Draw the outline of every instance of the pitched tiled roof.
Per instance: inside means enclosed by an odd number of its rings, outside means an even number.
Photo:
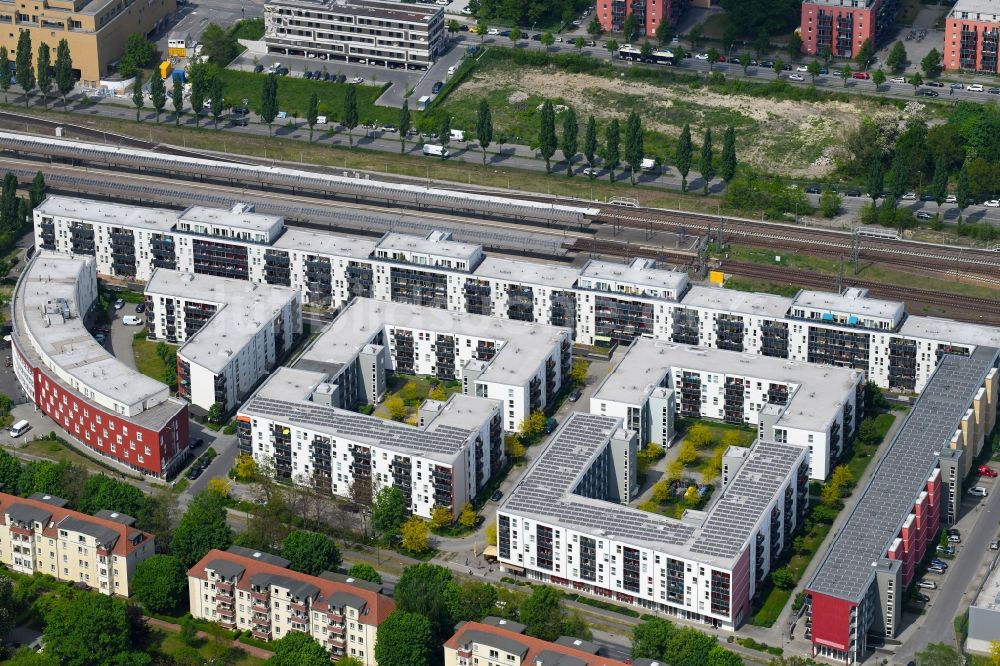
[[[228,577],[234,572],[239,571],[236,588],[249,592],[252,585],[274,584],[291,590],[293,594],[311,598],[311,608],[326,611],[331,605],[335,607],[342,606],[346,600],[354,607],[365,606],[358,621],[367,624],[377,626],[395,609],[393,599],[365,587],[323,577],[301,573],[260,558],[249,557],[236,553],[212,549],[188,571],[188,575],[207,581],[206,569],[210,569]],[[279,558],[269,558],[278,561],[284,561]]]
[[[474,642],[492,645],[506,651],[525,654],[520,663],[545,666],[626,666],[626,663],[609,657],[595,655],[586,649],[578,649],[564,641],[563,643],[551,642],[518,633],[498,626],[476,622],[466,622],[459,626],[456,632],[445,644],[447,648],[458,649],[463,645]]]
[[[49,537],[56,537],[60,528],[90,535],[109,548],[114,555],[125,556],[131,553],[140,545],[155,538],[153,534],[136,530],[132,527],[117,521],[89,515],[56,505],[46,501],[0,493],[0,523],[7,524],[8,514],[16,520],[44,518],[42,534]]]

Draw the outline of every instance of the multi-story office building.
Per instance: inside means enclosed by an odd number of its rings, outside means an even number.
[[[446,44],[444,13],[441,7],[428,7],[370,0],[269,0],[264,7],[265,34],[264,39],[269,52],[356,63],[360,62],[385,66],[391,64],[411,69],[426,69],[444,49]]]
[[[1000,356],[995,348],[979,347],[969,356],[947,354],[893,438],[846,521],[835,536],[806,589],[810,601],[806,611],[814,654],[850,665],[865,659],[873,636],[880,642],[897,637],[901,628],[905,593],[913,580],[917,566],[937,540],[940,525],[956,522],[965,493],[962,484],[997,422],[998,367]]]
[[[900,7],[898,0],[853,0],[849,3],[842,0],[806,0],[802,3],[800,32],[803,52],[819,56],[828,53],[834,57],[851,58],[856,56],[866,40],[870,40],[873,47],[878,48],[891,28]]]
[[[40,247],[96,256],[99,273],[113,277],[125,275],[115,264],[132,266],[109,242],[111,232],[135,236],[134,280],[148,280],[156,266],[203,274],[217,275],[298,288],[305,303],[338,308],[357,296],[573,328],[576,342],[592,345],[627,344],[639,337],[857,369],[883,388],[906,393],[921,391],[944,353],[970,353],[977,345],[1000,346],[1000,328],[907,314],[899,302],[870,298],[863,289],[848,289],[842,294],[806,290],[793,297],[749,293],[708,286],[691,286],[685,274],[659,269],[646,259],[623,264],[591,260],[583,268],[482,256],[479,246],[452,241],[445,233],[419,238],[390,233],[378,240],[285,228],[282,219],[255,215],[243,209],[232,211],[193,208],[183,213],[51,196],[35,210],[36,239]],[[280,264],[286,270],[267,269]]]
[[[418,425],[414,426],[336,408],[329,402],[339,388],[328,382],[330,375],[321,371],[281,367],[238,409],[237,434],[240,453],[248,454],[273,469],[276,476],[324,492],[358,500],[376,494],[382,487],[395,486],[404,492],[411,513],[429,518],[435,507],[447,507],[455,517],[486,486],[492,475],[504,465],[501,401],[454,393],[446,402],[427,400],[420,408]]]
[[[958,0],[950,11],[945,21],[945,33],[942,54],[942,63],[945,69],[994,73],[998,72],[1000,45],[1000,5],[991,0]]]
[[[625,506],[635,493],[637,434],[627,429],[620,418],[573,413],[556,432],[548,445],[497,509],[497,554],[501,567],[537,580],[732,631],[748,618],[750,604],[779,555],[789,546],[808,505],[808,466],[806,448],[759,440],[749,449],[730,448],[725,457],[725,488],[707,511],[688,511],[681,521]]]
[[[212,549],[188,571],[190,611],[193,617],[217,623],[230,630],[251,632],[254,638],[266,641],[277,640],[294,631],[306,633],[318,641],[335,658],[354,657],[367,666],[377,666],[374,652],[377,628],[394,609],[394,602],[382,593],[381,586],[328,571],[314,576],[290,570],[288,560],[272,555],[234,546],[225,551]]]
[[[85,584],[105,595],[130,596],[130,584],[137,565],[155,553],[154,535],[134,528],[135,518],[117,512],[103,511],[94,516],[67,509],[67,500],[37,493],[26,499],[0,492],[0,561],[11,570],[26,574],[46,574],[59,580]]]
[[[659,25],[664,21],[672,26],[676,26],[688,4],[688,0],[619,0],[598,0],[597,4],[596,17],[600,23],[603,30],[607,32],[621,32],[624,28],[624,22],[627,16],[634,15],[637,35],[654,36]]]
[[[498,664],[509,666],[624,666],[628,663],[599,655],[600,647],[594,643],[564,635],[553,642],[525,635],[526,625],[495,617],[488,616],[480,622],[462,622],[457,625],[455,634],[444,644],[444,666],[491,666]]]
[[[292,348],[302,332],[301,300],[297,289],[277,286],[263,287],[246,281],[156,268],[147,284],[145,292],[147,337],[182,345],[177,354],[178,395],[207,412],[217,402],[227,412],[234,408]]]
[[[459,380],[466,395],[498,399],[504,404],[503,421],[505,430],[516,431],[531,412],[544,410],[565,386],[571,367],[571,332],[564,328],[358,297],[337,316],[297,359],[294,368],[322,371],[329,375],[328,383],[337,387],[329,402],[334,406],[349,409],[378,402],[384,393],[386,372],[437,377],[442,380]]]
[[[98,295],[94,258],[39,250],[20,275],[12,302],[13,369],[26,397],[70,435],[94,453],[141,472],[165,478],[186,459],[188,448],[188,404],[171,396],[168,386],[140,373],[120,361],[95,340],[85,324]]]
[[[145,0],[141,2],[112,0],[44,0],[28,3],[0,2],[0,26],[5,26],[0,33],[0,46],[5,46],[13,58],[20,32],[29,31],[34,49],[44,42],[49,46],[54,56],[59,42],[65,38],[69,46],[75,71],[85,86],[98,87],[102,78],[114,73],[129,36],[135,33],[146,35],[155,31],[176,12],[176,0]]]
[[[668,446],[672,445],[674,417],[709,418],[733,424],[757,426],[760,439],[803,446],[809,450],[809,469],[811,478],[825,480],[835,461],[850,442],[863,413],[864,375],[862,371],[786,360],[735,352],[682,345],[648,339],[637,339],[591,396],[591,413],[622,418],[629,429],[638,432],[640,444],[653,443]]]

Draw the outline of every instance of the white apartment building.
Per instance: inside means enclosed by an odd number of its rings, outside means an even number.
[[[264,7],[265,32],[264,39],[269,53],[305,56],[316,59],[387,66],[391,64],[410,69],[426,69],[444,49],[446,44],[444,13],[441,7],[368,0],[269,0]]]
[[[277,640],[296,630],[308,634],[328,650],[333,658],[354,657],[367,666],[377,666],[374,651],[378,626],[394,610],[394,601],[382,593],[382,586],[329,572],[314,576],[290,570],[288,560],[234,545],[226,551],[212,549],[188,571],[190,611],[194,618],[215,622],[230,630],[250,631],[254,638],[266,641]]]
[[[444,643],[444,666],[468,666],[501,664],[505,666],[627,666],[631,661],[621,661],[602,655],[602,648],[595,643],[568,636],[561,636],[553,642],[525,635],[526,625],[487,615],[481,622],[461,622],[457,625],[455,634]]]
[[[549,405],[566,383],[571,366],[571,331],[564,328],[358,297],[338,315],[296,360],[295,367],[326,372],[338,388],[330,404],[349,409],[378,402],[384,392],[386,371],[461,381],[465,394],[497,399],[504,403],[503,424],[506,431],[516,431],[528,415]]]
[[[134,528],[135,519],[124,514],[104,510],[94,516],[67,509],[67,501],[50,495],[36,494],[27,499],[0,492],[0,561],[11,570],[26,574],[46,574],[62,581],[83,583],[103,594],[126,597],[130,595],[130,584],[137,565],[155,552],[154,535]]]
[[[631,495],[622,493],[622,473],[634,473],[637,435],[623,428],[622,419],[574,412],[555,433],[548,445],[497,509],[498,559],[503,568],[534,580],[728,630],[735,630],[749,618],[750,602],[802,521],[809,500],[806,448],[759,440],[749,449],[730,450],[725,458],[727,484],[707,511],[687,511],[681,521],[626,506]]]
[[[590,413],[622,418],[628,428],[637,432],[643,445],[650,442],[665,446],[672,445],[674,417],[708,418],[733,424],[756,426],[759,439],[802,446],[809,450],[810,478],[824,480],[852,437],[863,415],[864,375],[862,371],[701,347],[694,347],[639,337],[591,396]]]
[[[206,411],[216,403],[222,405],[224,413],[234,408],[279,361],[290,351],[302,332],[301,302],[298,290],[280,286],[260,287],[257,283],[208,275],[155,268],[145,289],[147,337],[182,345],[178,352],[178,395]]]
[[[624,264],[592,260],[581,269],[558,264],[484,257],[479,246],[452,241],[448,235],[432,233],[423,239],[391,233],[378,240],[285,228],[282,219],[256,215],[240,207],[233,211],[193,208],[182,213],[63,197],[50,197],[34,211],[38,246],[96,256],[100,274],[148,281],[154,266],[299,288],[304,303],[338,308],[355,296],[573,328],[575,341],[587,345],[628,344],[638,337],[856,369],[883,388],[906,393],[921,392],[944,353],[970,354],[978,345],[1000,346],[1000,328],[907,314],[899,302],[870,298],[864,289],[848,289],[841,294],[805,290],[793,297],[740,292],[717,287],[690,285],[686,274],[659,269],[643,258]]]
[[[328,382],[329,373],[281,367],[240,407],[237,418],[237,435],[240,454],[248,454],[274,470],[275,476],[350,499],[353,485],[360,483],[374,495],[383,487],[394,486],[402,490],[412,513],[429,519],[435,506],[448,507],[454,516],[484,488],[493,474],[503,466],[502,403],[496,400],[454,393],[446,402],[427,400],[421,408],[417,427],[337,408],[330,403],[338,388]]]

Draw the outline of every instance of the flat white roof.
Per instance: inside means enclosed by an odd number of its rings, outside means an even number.
[[[173,230],[178,216],[177,211],[160,208],[149,208],[76,197],[58,196],[49,196],[34,210],[42,214],[91,222],[101,222],[109,224],[121,224],[158,232],[169,232]]]
[[[887,319],[897,320],[904,315],[904,306],[903,302],[875,299],[867,296],[867,290],[859,289],[848,289],[842,294],[821,291],[803,290],[794,298],[793,305],[798,306],[850,315],[863,315]]]
[[[97,342],[85,326],[81,309],[90,305],[77,302],[77,282],[96,270],[93,258],[39,251],[22,274],[13,306],[15,313],[33,342],[36,352],[45,357],[57,368],[71,376],[81,384],[112,400],[132,407],[138,413],[168,399],[169,391],[166,385],[138,372],[118,359]],[[52,307],[58,299],[63,299],[68,307],[68,318],[55,314],[46,314],[46,306]]]
[[[260,214],[243,209],[239,205],[232,209],[220,208],[211,208],[200,206],[192,206],[177,216],[179,221],[231,227],[253,231],[269,232],[283,225],[283,218],[279,216]]]
[[[641,259],[637,259],[629,264],[625,264],[598,260],[590,260],[584,267],[579,276],[660,289],[672,290],[681,293],[688,282],[688,275],[682,272],[660,269],[653,267],[653,262]]]
[[[525,384],[551,353],[552,345],[557,345],[570,335],[570,330],[566,328],[391,302],[360,298],[356,298],[330,323],[313,343],[299,358],[299,362],[342,365],[352,361],[364,345],[368,344],[377,333],[391,326],[497,341],[502,346],[479,379],[485,381],[515,385]]]
[[[216,373],[221,372],[233,357],[265,326],[270,324],[286,305],[296,303],[299,297],[298,290],[282,286],[264,285],[237,279],[212,276],[157,268],[152,274],[145,290],[147,294],[214,304],[219,308],[206,324],[183,344],[178,353],[186,359]]]
[[[381,240],[376,244],[376,250],[423,254],[457,260],[464,260],[469,262],[468,269],[473,268],[472,263],[482,252],[480,245],[451,240],[451,233],[437,232],[430,232],[424,237],[406,234],[391,232],[385,234]]]
[[[377,242],[373,239],[356,236],[350,236],[329,232],[322,232],[310,231],[298,228],[287,228],[283,234],[270,246],[275,249],[299,252],[312,255],[324,255],[330,257],[332,262],[338,257],[368,260],[373,252]]]
[[[739,314],[757,315],[779,319],[785,317],[792,303],[792,298],[771,294],[739,291],[725,288],[694,285],[689,290],[681,301],[682,305],[733,312]]]
[[[676,368],[778,381],[798,386],[789,396],[789,402],[781,419],[782,426],[817,430],[825,428],[843,407],[845,398],[854,390],[861,376],[860,371],[845,368],[792,361],[747,353],[690,346],[638,337],[613,370],[595,390],[593,399],[636,405],[642,405],[672,368]]]
[[[474,277],[489,278],[517,283],[567,289],[574,287],[580,274],[580,268],[550,263],[520,261],[497,257],[487,256],[474,272]]]
[[[983,345],[993,347],[1000,347],[1000,327],[991,326],[925,316],[915,316],[911,315],[906,318],[899,330],[899,335],[903,336],[928,339],[945,343],[958,343],[973,346]]]
[[[953,7],[949,12],[948,18],[958,18],[963,11],[970,15],[966,20],[1000,21],[1000,1],[996,0],[957,0]]]

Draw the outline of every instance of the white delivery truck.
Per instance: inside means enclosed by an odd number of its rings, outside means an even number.
[[[442,145],[428,144],[424,144],[423,149],[423,155],[434,156],[444,158],[449,158],[449,153]]]
[[[641,169],[644,171],[653,171],[656,167],[656,163],[655,159],[651,158],[643,158],[641,164]]]
[[[426,95],[420,97],[417,102],[417,110],[420,111],[426,110],[428,105],[430,102],[431,97]]]

